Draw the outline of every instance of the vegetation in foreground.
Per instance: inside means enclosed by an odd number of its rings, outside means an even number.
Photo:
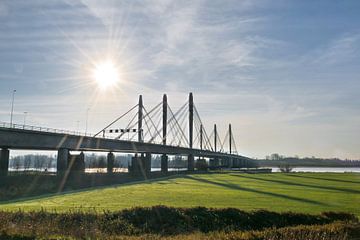
[[[360,199],[360,174],[342,173],[297,173],[285,174],[281,173],[265,174],[247,174],[232,172],[221,174],[197,174],[173,176],[165,179],[150,180],[142,182],[126,184],[56,195],[39,196],[32,199],[19,199],[13,202],[0,203],[0,210],[13,211],[19,210],[30,211],[45,209],[51,211],[66,212],[70,210],[93,211],[115,211],[140,206],[147,207],[159,205],[178,207],[192,207],[201,206],[213,208],[224,208],[231,207],[246,210],[266,209],[279,212],[288,211],[310,213],[314,214],[326,211],[339,211],[352,213],[359,217],[360,213],[359,203]]]
[[[147,208],[136,208],[124,210],[117,212],[92,213],[86,212],[77,212],[59,213],[42,211],[32,212],[0,212],[0,239],[8,238],[29,239],[53,238],[58,239],[64,238],[81,239],[87,238],[106,239],[126,238],[153,239],[165,238],[174,239],[184,238],[193,239],[281,239],[286,236],[292,236],[292,239],[305,239],[298,236],[307,236],[307,239],[343,239],[348,236],[355,236],[359,229],[358,220],[354,215],[347,213],[324,212],[318,215],[294,213],[289,212],[279,213],[262,210],[247,212],[232,208],[222,209],[210,209],[201,207],[193,208],[174,208],[162,206]]]

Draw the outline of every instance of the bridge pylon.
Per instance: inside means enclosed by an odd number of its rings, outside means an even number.
[[[191,93],[189,93],[189,148],[192,149],[193,149],[193,129],[194,107],[193,94]],[[193,171],[195,167],[194,156],[193,154],[189,154],[188,157],[188,171]]]
[[[165,94],[163,95],[162,110],[162,143],[165,147],[167,143],[167,108],[168,110],[167,95]],[[168,157],[166,154],[162,154],[161,159],[161,171],[164,173],[168,172]]]

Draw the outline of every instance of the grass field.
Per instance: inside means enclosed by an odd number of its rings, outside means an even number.
[[[189,207],[200,206],[221,208],[232,207],[245,210],[262,209],[268,209],[274,211],[291,211],[309,213],[317,213],[325,211],[346,211],[360,216],[360,174],[344,173],[300,173],[284,174],[280,173],[266,174],[242,174],[233,172],[224,174],[197,174],[172,177],[165,179],[107,187],[55,195],[42,196],[30,199],[22,199],[10,202],[0,203],[0,210],[38,210],[42,208],[47,210],[66,211],[75,209],[95,211],[108,210],[112,211],[137,206],[145,206],[164,205],[178,207]]]

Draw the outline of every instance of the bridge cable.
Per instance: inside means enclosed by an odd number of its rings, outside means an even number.
[[[229,136],[229,132],[228,130],[225,136],[224,140],[222,144],[223,148],[223,151],[226,152],[225,149],[225,144],[227,141]]]
[[[137,104],[125,113],[116,119],[100,131],[92,137],[96,137],[103,132],[109,127],[111,126],[125,116],[137,107],[138,107],[138,104]]]
[[[151,116],[144,107],[144,111],[147,113],[147,117],[149,118],[152,125],[152,126],[151,128],[148,127],[150,131],[151,131],[151,130],[153,126],[155,131],[154,134],[155,135],[151,135],[151,132],[150,132],[151,138],[150,142],[152,142],[157,136],[160,136],[160,138],[162,138],[161,134],[158,130],[157,127],[154,122],[152,118],[153,117],[159,114],[162,109],[157,107],[160,106],[161,106],[162,102],[155,108],[159,108],[158,109],[152,116],[151,118]],[[157,135],[156,137],[156,132],[157,134]]]
[[[151,130],[152,132],[152,126],[149,126],[149,124],[146,118],[147,118],[152,122],[151,114],[153,116],[158,114],[160,108],[158,107],[162,104],[157,104],[149,113],[143,106],[143,109],[146,114],[144,115],[142,120],[144,121],[147,128],[147,129],[146,133],[143,128],[143,138],[145,141],[145,137],[148,135],[146,134],[150,134],[151,140],[153,137]]]
[[[209,146],[212,151],[213,151],[213,146],[212,148],[211,142],[208,136],[207,132],[201,119],[197,109],[195,105],[194,104],[194,109],[196,114],[195,114],[198,118],[201,124],[202,125],[203,125],[203,137],[205,137],[205,141],[203,142],[206,142],[210,144],[210,146]]]
[[[232,141],[234,148],[234,153],[237,154],[238,154],[238,153],[235,140],[233,134],[232,137]]]
[[[122,132],[119,136],[115,138],[117,140],[121,138],[126,132],[126,131],[130,131],[130,129],[132,129],[136,126],[137,122],[132,125],[131,125],[136,118],[137,118],[138,114],[138,112],[136,112],[133,117],[128,124],[124,130],[124,132]]]
[[[181,131],[181,130],[175,121],[171,121],[171,127],[170,125],[172,131],[171,131],[173,138],[170,143],[170,145],[173,145],[175,143],[176,146],[182,146],[184,137],[182,136]]]
[[[175,125],[173,126],[177,126],[180,131],[181,135],[180,134],[181,139],[180,137],[181,140],[184,139],[188,145],[189,143],[189,142],[183,130],[179,124],[176,118],[176,114],[177,114],[181,111],[182,111],[182,110],[187,103],[185,104],[179,109],[175,115],[170,107],[168,108],[170,113],[172,116],[171,120],[174,120],[175,121]]]
[[[186,117],[187,108],[184,107],[182,110],[183,111],[178,112],[179,117],[178,118],[177,123],[178,121],[177,128],[175,134],[175,136],[179,136],[179,132],[185,132],[182,130],[183,128],[182,126],[185,121]],[[181,144],[183,139],[184,139],[183,137],[179,139],[179,144]],[[176,121],[176,118],[175,119]]]

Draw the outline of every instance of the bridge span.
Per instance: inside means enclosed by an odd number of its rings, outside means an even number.
[[[164,95],[162,103],[148,112],[145,109],[142,102],[142,96],[139,97],[139,103],[133,109],[137,107],[137,122],[133,123],[138,127],[133,130],[130,122],[127,128],[123,129],[110,129],[120,118],[114,121],[95,135],[77,134],[53,129],[43,128],[37,128],[12,124],[0,124],[0,167],[1,175],[6,175],[9,167],[9,161],[10,149],[19,150],[49,150],[58,151],[57,158],[57,172],[60,173],[66,172],[71,164],[71,158],[70,151],[92,151],[107,152],[108,171],[112,173],[112,169],[114,162],[114,153],[118,152],[135,154],[132,161],[132,167],[135,172],[146,172],[151,171],[151,154],[161,154],[161,171],[166,172],[168,168],[168,155],[178,155],[187,156],[188,162],[188,170],[191,171],[195,169],[195,158],[210,158],[210,164],[214,166],[225,165],[230,168],[235,165],[238,167],[245,166],[251,159],[233,152],[231,148],[234,147],[234,140],[231,130],[230,124],[228,135],[230,151],[225,153],[220,147],[220,143],[215,124],[213,134],[213,141],[212,145],[209,138],[202,124],[201,119],[199,126],[195,127],[198,131],[198,146],[194,147],[194,132],[194,116],[197,111],[193,103],[193,98],[190,92],[188,106],[189,106],[188,117],[188,124],[189,136],[186,138],[183,130],[178,122],[176,118],[176,114],[168,115],[173,111],[168,107],[166,94]],[[159,129],[151,119],[151,113],[162,106],[162,125]],[[178,138],[175,144],[169,143],[170,135],[167,130],[170,126],[173,130],[179,127],[178,132],[173,133],[173,137]],[[127,132],[133,132],[138,137],[137,141],[130,139],[125,140],[120,138]],[[143,126],[144,121],[149,128],[148,122],[153,122],[152,133],[148,134],[150,139],[146,140],[145,133],[151,131]],[[118,137],[108,137],[105,133],[117,133]],[[170,121],[174,121],[173,125]]]

